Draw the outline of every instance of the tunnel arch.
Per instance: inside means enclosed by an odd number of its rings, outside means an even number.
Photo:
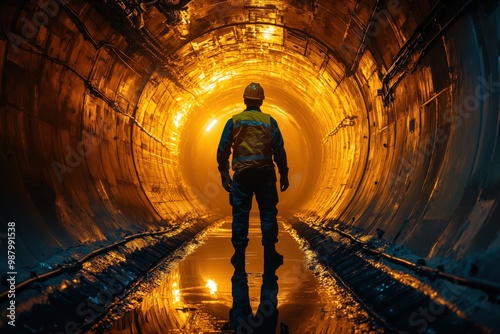
[[[2,180],[2,221],[23,221],[21,262],[28,266],[78,244],[117,239],[129,233],[175,225],[189,218],[213,214],[225,203],[212,170],[216,161],[205,162],[214,151],[203,146],[205,138],[212,145],[218,136],[195,136],[188,127],[204,133],[204,112],[218,120],[212,131],[218,133],[229,114],[241,107],[242,87],[259,77],[267,92],[266,105],[285,125],[289,114],[291,158],[300,169],[291,171],[293,192],[282,194],[283,214],[294,213],[317,225],[336,225],[369,235],[380,229],[386,240],[408,248],[418,256],[480,262],[480,276],[497,281],[491,262],[499,256],[498,220],[500,215],[498,185],[498,34],[499,11],[495,3],[467,1],[349,1],[192,1],[179,6],[164,0],[122,17],[101,1],[43,1],[20,4],[13,1],[2,5],[2,36],[0,40],[2,115],[0,119],[2,153],[1,174],[11,176]],[[201,147],[206,176],[185,170],[199,154],[190,147]],[[307,161],[302,161],[294,148],[307,150]],[[35,21],[37,13],[45,13],[46,21]],[[259,67],[252,70],[250,61],[258,60]]]
[[[318,152],[320,146],[324,151],[333,149],[321,142],[336,134],[335,127],[356,122],[363,124],[366,112],[362,107],[352,112],[346,109],[352,105],[353,97],[343,98],[342,103],[336,94],[331,94],[336,84],[329,68],[325,68],[323,76],[318,74],[319,66],[315,68],[309,59],[300,54],[282,47],[274,46],[287,52],[282,58],[275,56],[272,43],[264,50],[255,51],[244,47],[244,41],[238,41],[237,52],[232,52],[233,44],[226,46],[219,42],[215,57],[209,53],[202,58],[196,55],[195,48],[203,55],[203,44],[207,44],[206,49],[213,50],[213,41],[221,36],[202,36],[202,43],[195,39],[179,51],[180,55],[174,55],[173,59],[188,59],[174,70],[183,74],[178,76],[184,79],[176,84],[182,87],[190,86],[189,97],[180,100],[190,100],[196,95],[195,101],[205,101],[204,94],[216,91],[228,97],[221,106],[237,104],[242,108],[242,92],[246,83],[258,80],[264,85],[268,97],[263,108],[272,108],[286,101],[290,101],[286,110],[293,109],[303,121],[298,124],[299,128],[307,125],[310,129],[304,137],[309,138],[319,137],[309,146],[306,152],[318,151],[309,160],[321,160],[320,155],[329,153]],[[340,163],[343,158],[337,159],[330,158],[330,163],[339,163],[339,174],[344,175],[348,174]],[[206,172],[213,175],[206,178],[204,182],[212,183],[219,176],[213,176],[216,166],[212,164],[211,170]],[[301,180],[304,170],[292,168],[292,178]],[[212,193],[202,194],[199,190],[204,187],[201,184],[198,188],[198,197],[206,197],[207,201]],[[314,177],[321,173],[309,173],[308,182],[314,184]],[[217,130],[219,137],[225,120],[220,120]],[[300,186],[294,190],[303,200],[303,190]],[[296,158],[292,149],[288,157],[300,162],[301,157]],[[227,206],[227,196],[222,195],[220,201]],[[216,147],[217,140],[201,151]],[[187,132],[192,133],[202,132],[188,127]],[[305,102],[300,102],[303,107],[298,110],[294,105],[299,105],[299,98]],[[301,206],[293,201],[289,208]],[[189,119],[189,111],[185,111],[184,118]],[[191,160],[196,162],[198,158],[195,153]],[[206,158],[213,161],[214,153]],[[290,118],[294,118],[294,113],[290,111]],[[286,126],[282,130],[285,134],[288,130]],[[317,119],[323,120],[312,126]],[[286,202],[287,194],[282,194]],[[293,135],[286,140],[291,142]],[[226,101],[232,95],[232,101]],[[226,36],[225,40],[234,39]],[[191,84],[197,79],[196,85]],[[207,111],[201,110],[200,115]],[[183,69],[189,67],[189,72]],[[335,183],[341,183],[333,178]],[[245,25],[252,27],[252,23]],[[280,120],[279,115],[274,115]],[[169,133],[163,129],[163,133]],[[351,143],[356,139],[350,139]],[[345,146],[339,143],[339,147]],[[348,136],[353,134],[347,132]]]

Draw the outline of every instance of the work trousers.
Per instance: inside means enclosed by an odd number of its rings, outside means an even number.
[[[232,224],[232,243],[235,248],[245,248],[248,243],[249,215],[251,210],[253,194],[255,194],[260,214],[260,218],[262,237],[262,245],[267,246],[273,246],[278,240],[277,210],[278,196],[276,185],[276,175],[274,167],[263,167],[259,168],[249,168],[235,173],[233,177],[232,191],[230,194],[230,201],[232,208],[233,219]]]

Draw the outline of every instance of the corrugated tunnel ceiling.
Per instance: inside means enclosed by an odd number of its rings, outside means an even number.
[[[2,220],[18,222],[19,263],[28,266],[78,244],[117,239],[137,231],[152,230],[200,216],[229,214],[227,195],[221,187],[215,161],[215,151],[225,120],[242,109],[242,91],[249,82],[260,82],[267,93],[263,109],[279,120],[289,157],[291,188],[281,195],[280,215],[295,213],[315,223],[354,227],[368,235],[378,230],[384,239],[406,246],[419,256],[456,258],[475,255],[480,277],[498,280],[489,263],[498,260],[499,183],[498,120],[498,68],[499,12],[496,1],[447,1],[369,0],[347,1],[315,0],[249,0],[67,1],[41,0],[24,2],[4,1],[0,13],[3,31],[0,39],[2,180]]]

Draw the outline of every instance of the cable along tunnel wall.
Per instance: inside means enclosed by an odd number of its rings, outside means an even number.
[[[99,241],[116,240],[129,233],[151,230],[211,213],[228,214],[227,196],[220,187],[213,155],[225,119],[242,108],[241,93],[249,81],[259,81],[266,90],[265,108],[279,119],[289,152],[292,187],[281,196],[280,214],[298,213],[317,224],[337,224],[368,236],[382,230],[384,239],[405,247],[419,257],[432,257],[447,264],[447,270],[459,270],[498,282],[498,223],[499,218],[498,73],[499,9],[491,2],[368,2],[304,1],[271,1],[265,6],[256,1],[190,1],[184,10],[163,8],[159,3],[145,6],[143,28],[126,19],[110,4],[77,1],[53,2],[2,3],[2,34],[0,39],[1,109],[0,125],[2,153],[1,166],[2,221],[17,221],[18,264],[27,270],[41,261],[57,262],[57,253],[81,244],[92,245]],[[455,267],[446,260],[462,260]]]

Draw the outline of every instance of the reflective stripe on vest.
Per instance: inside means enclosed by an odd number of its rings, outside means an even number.
[[[232,132],[233,140],[233,151],[232,167],[234,171],[250,168],[256,168],[273,164],[272,159],[272,145],[271,119],[270,115],[257,111],[245,111],[233,116],[233,128]]]

